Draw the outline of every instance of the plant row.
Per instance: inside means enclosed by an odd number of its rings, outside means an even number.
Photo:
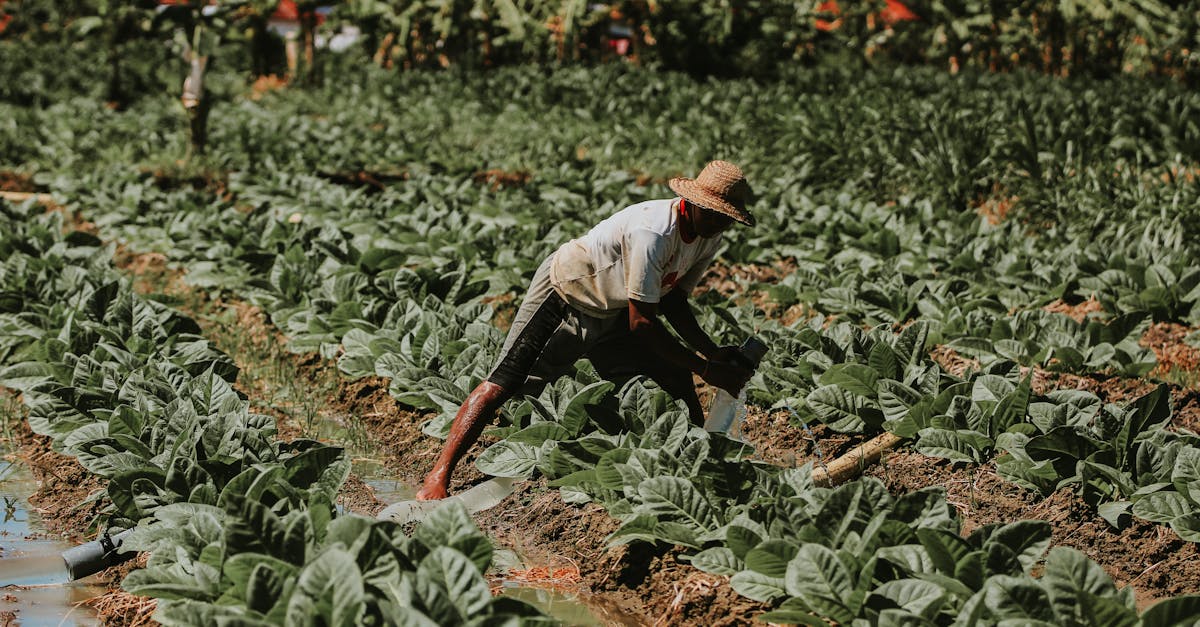
[[[146,568],[132,572],[122,584],[128,591],[161,600],[155,618],[165,624],[192,625],[234,621],[240,624],[516,624],[542,621],[536,609],[508,598],[493,599],[483,575],[491,560],[491,547],[460,507],[441,510],[408,536],[395,524],[338,512],[333,504],[351,466],[341,449],[310,440],[277,441],[273,418],[249,412],[249,403],[232,388],[238,367],[201,337],[195,322],[155,300],[138,296],[111,266],[112,248],[80,230],[65,234],[62,216],[33,205],[0,204],[0,385],[21,393],[34,432],[51,437],[56,450],[76,458],[86,469],[105,480],[106,487],[88,498],[103,504],[98,525],[136,529],[123,546],[151,554]]]
[[[826,424],[838,432],[871,433],[885,430],[913,440],[914,448],[925,455],[968,463],[983,463],[995,458],[998,475],[1025,488],[1047,495],[1068,486],[1077,492],[1114,526],[1122,526],[1128,514],[1171,526],[1183,539],[1200,542],[1200,435],[1170,428],[1173,411],[1166,384],[1123,406],[1103,402],[1094,393],[1077,390],[1056,390],[1040,396],[1032,391],[1032,372],[1009,361],[998,361],[958,377],[947,372],[928,356],[928,325],[918,321],[897,334],[881,327],[866,331],[843,322],[824,329],[821,319],[797,327],[767,326],[759,332],[774,349],[750,387],[752,397],[765,406],[786,407],[801,421]]]
[[[747,459],[748,447],[696,427],[666,393],[634,380],[613,395],[613,385],[584,372],[580,380],[564,379],[537,398],[524,400],[510,415],[512,423],[495,431],[505,439],[486,450],[475,463],[484,473],[522,477],[536,471],[552,479],[567,502],[597,501],[621,522],[609,543],[662,542],[687,547],[685,559],[701,570],[730,577],[731,586],[741,594],[774,606],[761,620],[797,624],[919,625],[1186,625],[1200,608],[1200,596],[1184,596],[1160,602],[1138,616],[1131,588],[1118,589],[1100,567],[1075,549],[1057,547],[1047,552],[1051,541],[1049,524],[1038,520],[986,525],[963,537],[960,519],[940,488],[927,488],[896,498],[876,479],[857,480],[835,488],[816,487],[809,466],[785,469]]]

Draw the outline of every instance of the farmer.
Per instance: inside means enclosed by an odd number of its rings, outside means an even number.
[[[752,227],[756,221],[745,208],[750,190],[740,169],[728,161],[709,162],[696,179],[674,178],[668,184],[680,197],[633,204],[599,223],[581,238],[567,242],[542,263],[513,322],[496,365],[487,380],[474,389],[458,410],[442,453],[415,496],[419,501],[446,498],[452,470],[504,402],[519,392],[536,396],[548,384],[570,371],[580,357],[588,357],[600,375],[610,380],[645,374],[673,396],[686,402],[691,421],[699,425],[705,420],[691,374],[736,396],[753,372],[732,363],[738,347],[717,345],[700,327],[689,305],[689,296],[721,246],[721,234],[736,221]],[[660,313],[692,350],[679,343],[660,321]]]

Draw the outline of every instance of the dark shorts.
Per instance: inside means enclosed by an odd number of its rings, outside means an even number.
[[[566,374],[573,372],[575,362],[586,357],[604,379],[618,380],[644,373],[651,352],[636,342],[629,332],[627,315],[600,318],[583,313],[568,304],[552,287],[549,277],[550,259],[546,259],[536,272],[528,292],[514,319],[496,365],[487,380],[511,391],[536,396],[549,384]]]

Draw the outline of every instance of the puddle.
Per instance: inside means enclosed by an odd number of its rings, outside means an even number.
[[[531,604],[564,625],[587,627],[604,627],[611,624],[597,616],[590,607],[574,595],[558,591],[522,586],[513,582],[506,582],[502,585],[501,594],[521,600]]]
[[[418,490],[418,486],[409,484],[398,479],[395,472],[390,470],[379,460],[366,458],[353,458],[352,463],[352,471],[373,489],[376,498],[381,502],[388,505],[403,501],[413,500]]]
[[[29,509],[28,498],[37,488],[25,465],[4,457],[0,462],[0,494],[3,510],[0,520],[0,612],[15,612],[15,622],[28,625],[99,625],[93,609],[81,603],[106,592],[104,587],[87,584],[88,579],[67,583],[67,575],[61,552],[75,545],[49,536],[41,528],[37,513]]]
[[[563,625],[590,627],[598,626],[611,627],[639,626],[643,623],[635,617],[629,615],[614,603],[601,597],[587,594],[577,594],[566,589],[579,584],[576,571],[573,584],[568,572],[564,574],[568,580],[558,585],[551,579],[531,582],[527,578],[530,570],[521,556],[511,549],[497,547],[494,552],[490,577],[494,592],[530,603]],[[551,571],[543,574],[556,574]],[[515,577],[519,573],[526,573]]]
[[[394,472],[387,468],[385,462],[387,453],[381,450],[369,436],[357,417],[344,414],[335,414],[317,426],[318,432],[313,436],[321,441],[344,448],[351,461],[352,472],[373,489],[376,498],[386,505],[414,499],[419,486],[401,481]]]

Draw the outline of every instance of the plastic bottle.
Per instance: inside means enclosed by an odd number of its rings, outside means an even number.
[[[746,394],[744,388],[736,398],[724,389],[719,388],[709,408],[709,412],[704,427],[706,431],[723,433],[732,439],[739,439],[741,432],[741,426],[746,414],[745,404]],[[750,369],[755,369],[767,351],[767,347],[758,337],[748,337],[740,348],[741,357],[735,360],[737,364]]]

